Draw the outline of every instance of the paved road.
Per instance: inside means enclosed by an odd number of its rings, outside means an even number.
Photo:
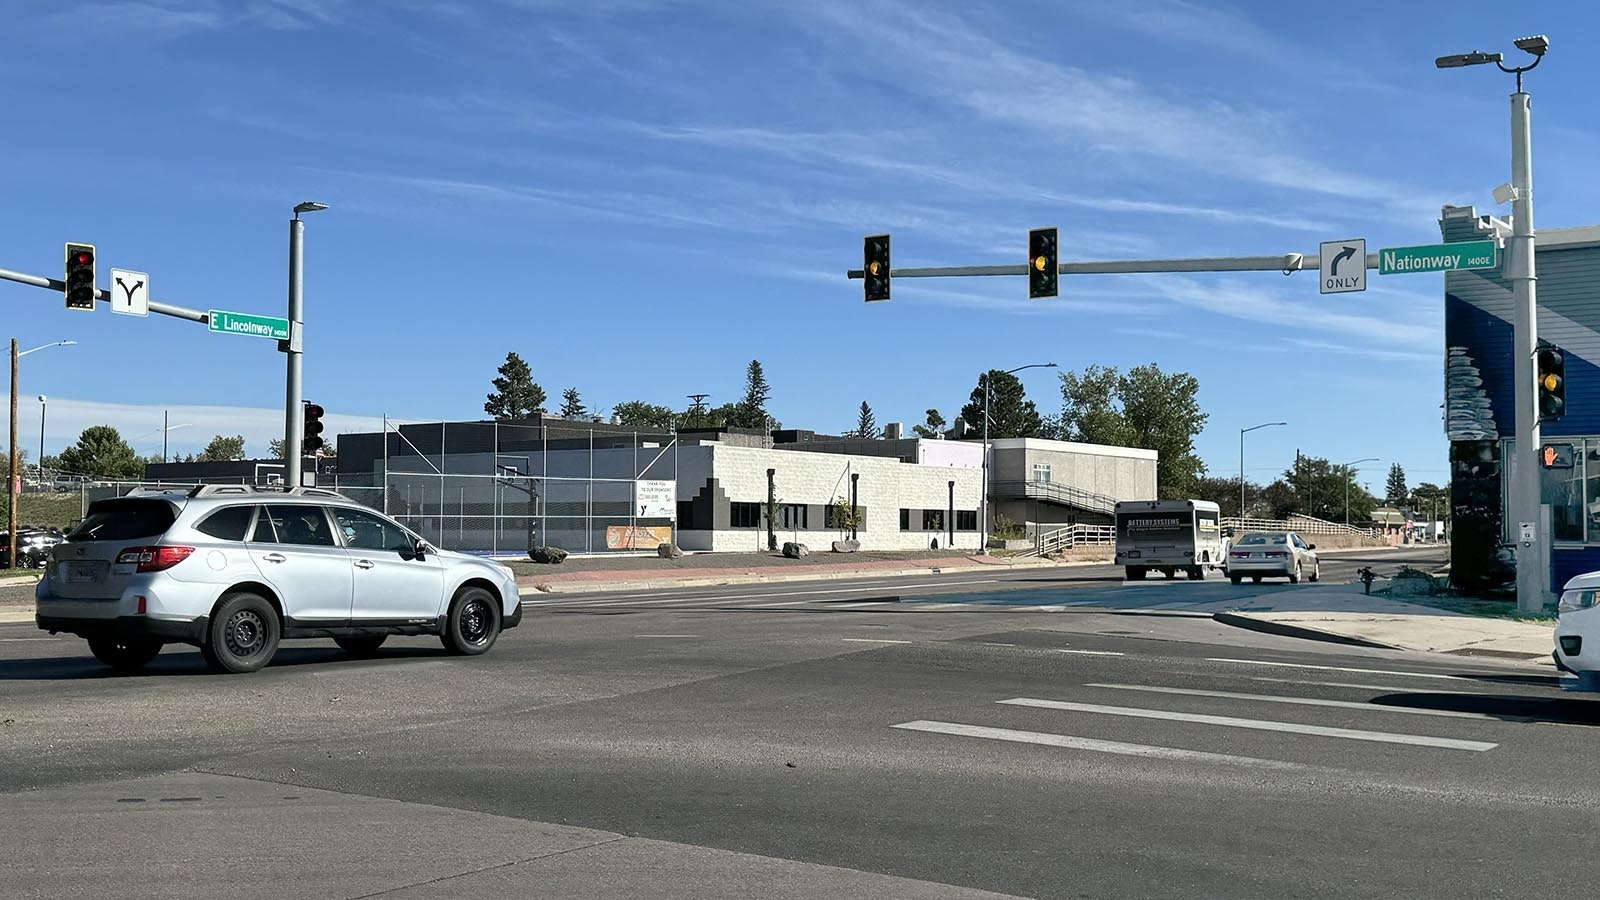
[[[1600,715],[1590,696],[1562,692],[1547,668],[1337,647],[1245,632],[1160,607],[1175,593],[1258,588],[1159,582],[1125,588],[1146,597],[1146,615],[975,601],[946,584],[920,615],[813,600],[797,608],[690,602],[656,607],[537,608],[484,658],[448,658],[430,639],[397,639],[380,660],[349,660],[313,641],[288,648],[268,670],[243,678],[207,674],[195,652],[169,647],[147,676],[107,677],[72,639],[50,639],[22,625],[0,630],[0,897],[527,897],[1474,897],[1563,895],[1588,876],[1600,782],[1581,761],[1595,756]],[[753,605],[791,588],[739,588]]]

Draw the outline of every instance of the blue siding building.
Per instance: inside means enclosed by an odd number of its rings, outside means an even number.
[[[1500,268],[1445,273],[1445,427],[1450,443],[1453,520],[1452,571],[1456,584],[1477,589],[1513,578],[1512,525],[1504,514],[1510,464],[1538,465],[1534,451],[1518,453],[1512,438],[1515,428],[1512,343],[1512,293]],[[1557,346],[1565,356],[1567,414],[1542,426],[1542,442],[1572,445],[1572,468],[1541,468],[1542,503],[1549,506],[1552,543],[1549,586],[1556,591],[1573,575],[1600,569],[1600,226],[1539,230],[1536,247],[1538,286],[1537,331],[1542,344]],[[1471,207],[1446,207],[1440,226],[1446,242],[1484,239],[1488,216],[1478,216]]]

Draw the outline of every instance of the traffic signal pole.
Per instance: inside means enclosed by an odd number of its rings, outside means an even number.
[[[1530,110],[1529,94],[1522,92],[1520,74],[1517,91],[1511,95],[1512,233],[1506,242],[1505,276],[1513,292],[1513,346],[1515,403],[1515,450],[1511,457],[1509,504],[1517,552],[1517,596],[1519,613],[1537,613],[1545,609],[1549,567],[1540,564],[1542,544],[1547,546],[1550,536],[1541,533],[1540,470],[1535,459],[1542,442],[1538,391],[1535,386],[1534,364],[1538,346],[1536,308],[1535,238],[1533,224]]]
[[[148,304],[149,312],[199,323],[209,327],[210,317],[207,311],[197,310],[168,303],[150,300]],[[8,281],[47,289],[57,293],[64,292],[66,285],[63,280],[24,273],[6,269],[0,269],[0,280]],[[96,289],[95,295],[96,299],[109,304],[111,300],[111,291]]]
[[[286,488],[299,487],[303,480],[301,458],[304,429],[302,405],[302,356],[300,336],[303,315],[302,282],[302,261],[304,226],[297,213],[290,223],[289,240],[289,262],[288,317],[290,334],[286,349],[285,437],[283,455]]]
[[[1320,252],[1292,253],[1270,256],[1064,262],[1058,264],[1058,273],[1062,275],[1255,271],[1280,271],[1286,274],[1303,270],[1317,271],[1320,264]],[[1009,265],[893,268],[890,273],[893,278],[995,276],[1015,276],[1028,274],[1030,268],[1025,264]],[[1378,269],[1379,253],[1367,253],[1366,269]],[[847,270],[847,278],[858,279],[863,277],[862,269]]]

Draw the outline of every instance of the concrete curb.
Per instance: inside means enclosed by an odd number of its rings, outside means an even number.
[[[747,573],[681,579],[663,578],[554,584],[532,580],[526,583],[519,579],[519,591],[524,595],[593,593],[617,591],[648,591],[684,588],[796,582],[818,582],[851,579],[869,579],[961,573],[1105,565],[1100,561],[1061,563],[1046,562],[987,563],[953,566],[916,566],[894,569],[871,569],[810,573],[788,570],[767,574]]]
[[[1218,623],[1253,631],[1287,637],[1375,649],[1405,650],[1396,646],[1307,627],[1270,621],[1236,613],[1218,612],[1211,617]]]

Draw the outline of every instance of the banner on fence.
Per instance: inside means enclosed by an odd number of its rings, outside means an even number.
[[[672,542],[672,526],[639,526],[613,525],[606,528],[606,543],[609,550],[655,549],[659,544]]]

